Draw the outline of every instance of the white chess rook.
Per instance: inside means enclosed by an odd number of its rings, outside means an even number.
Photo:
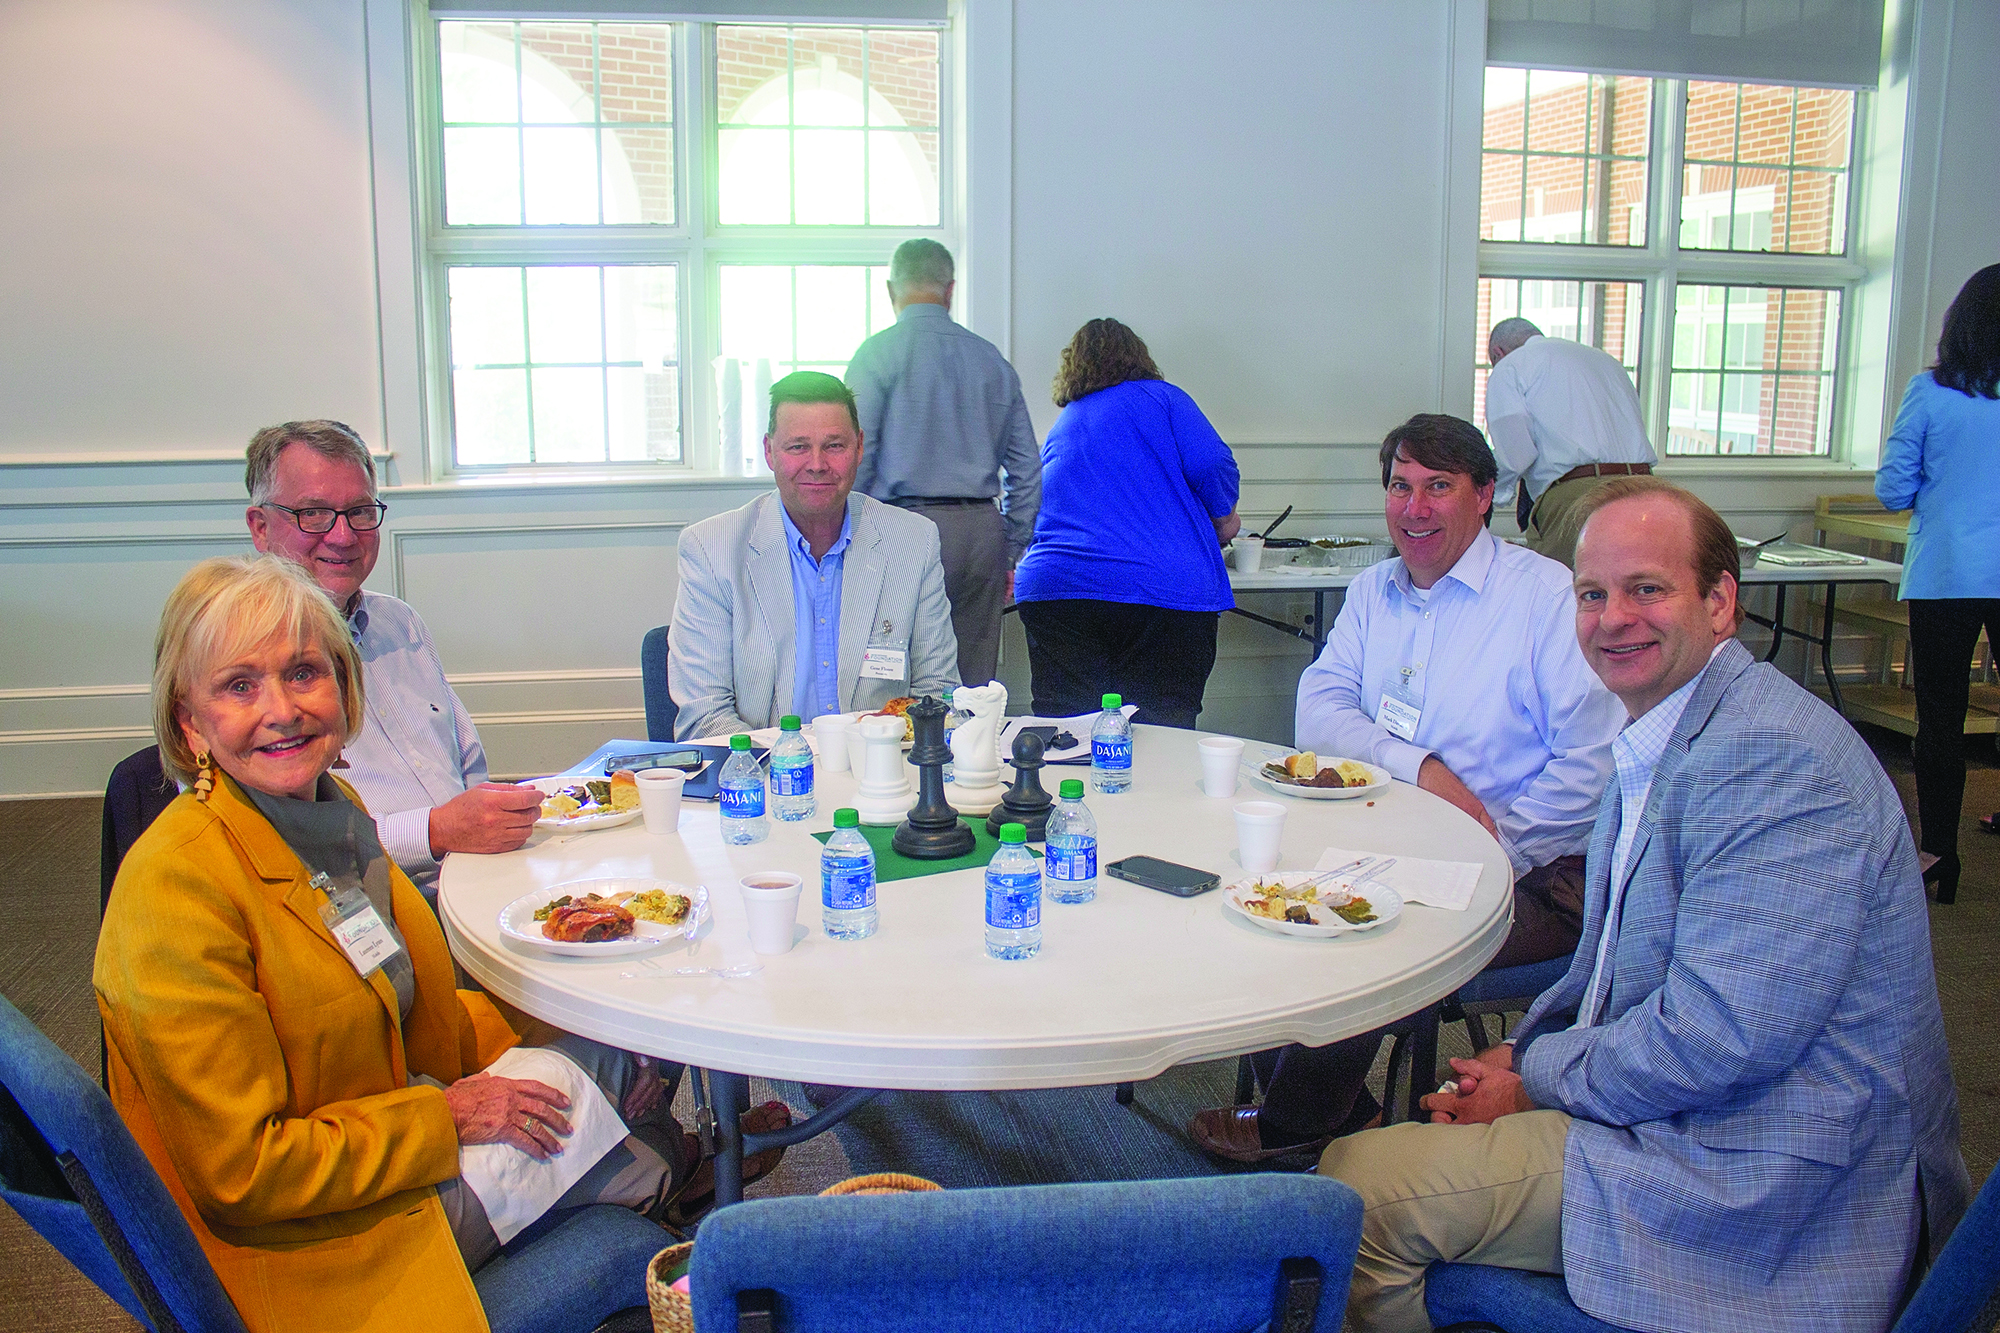
[[[915,802],[915,794],[910,785],[901,745],[906,726],[905,719],[897,716],[861,718],[856,725],[864,746],[864,759],[855,806],[863,823],[871,825],[895,825],[900,823]]]
[[[954,707],[970,716],[954,730],[950,743],[953,755],[954,780],[946,795],[952,806],[965,816],[987,815],[1004,797],[999,739],[1008,696],[1006,687],[996,680],[982,687],[959,687],[953,694]]]

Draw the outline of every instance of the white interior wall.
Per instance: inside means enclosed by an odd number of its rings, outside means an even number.
[[[255,427],[294,416],[335,415],[377,439],[384,420],[411,420],[406,367],[380,364],[370,166],[364,0],[25,0],[0,7],[0,256],[0,767],[0,795],[97,790],[114,760],[145,742],[151,630],[168,587],[195,558],[244,547],[239,451]],[[1227,12],[1181,0],[970,0],[981,35],[1012,29],[1011,60],[971,57],[1001,79],[971,88],[970,121],[1005,157],[989,178],[1013,182],[1009,217],[980,201],[967,288],[994,274],[969,316],[1013,351],[1043,430],[1057,351],[1084,318],[1110,313],[1133,324],[1239,450],[1252,520],[1298,505],[1290,531],[1382,531],[1371,440],[1413,410],[1463,409],[1457,368],[1471,307],[1457,223],[1466,206],[1465,75],[1477,4],[1414,6],[1267,0]],[[743,483],[432,487],[399,441],[388,541],[372,585],[408,597],[426,617],[501,773],[548,771],[612,736],[639,734],[638,639],[670,613],[679,527],[749,498]],[[1919,17],[1944,32],[1916,45],[1937,101],[1912,115],[1918,150],[1945,154],[1935,225],[1899,261],[1926,274],[1895,328],[1925,327],[1925,358],[1945,303],[2000,233],[2000,192],[1985,144],[1999,122],[1986,73],[2000,56],[2000,21],[1968,0],[1925,0]],[[1282,740],[1305,645],[1228,617],[1204,725]],[[1818,492],[1866,489],[1867,476],[1824,465],[1781,470],[1710,463],[1681,473],[1748,532],[1798,524]],[[1014,629],[1005,674],[1025,698],[1025,669]]]

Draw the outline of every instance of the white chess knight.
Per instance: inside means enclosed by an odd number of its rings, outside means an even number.
[[[949,744],[953,753],[954,781],[946,796],[952,806],[962,814],[973,816],[986,814],[1003,799],[1006,790],[1000,779],[1001,759],[998,741],[1008,697],[1006,686],[994,680],[983,687],[960,687],[953,692],[953,705],[970,716],[954,730]]]
[[[864,744],[864,760],[855,805],[862,823],[873,825],[894,825],[900,823],[915,802],[915,794],[907,778],[907,767],[901,746],[906,730],[905,719],[893,716],[864,716],[855,724]]]

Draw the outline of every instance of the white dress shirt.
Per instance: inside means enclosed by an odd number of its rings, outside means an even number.
[[[356,790],[374,818],[384,850],[428,897],[433,895],[439,865],[430,853],[429,811],[487,779],[487,762],[472,720],[449,683],[426,626],[412,607],[392,596],[364,590],[349,620],[363,664],[366,719],[360,733],[342,752],[348,766],[339,772]]]
[[[1577,1026],[1594,1025],[1609,986],[1605,966],[1618,931],[1630,855],[1657,766],[1706,669],[1701,672],[1624,728],[1613,743],[1613,757],[1620,794],[1620,821],[1608,883],[1606,917],[1595,958],[1592,975],[1579,1011]],[[1724,645],[1719,643],[1711,653],[1711,662]]]
[[[1657,463],[1657,456],[1646,436],[1636,391],[1627,370],[1607,352],[1576,342],[1536,335],[1503,358],[1489,373],[1485,407],[1489,436],[1499,469],[1494,499],[1496,513],[1512,506],[1518,482],[1525,477],[1530,496],[1539,498],[1557,479],[1579,465],[1591,463]]]
[[[1576,641],[1570,571],[1554,561],[1481,532],[1458,562],[1422,596],[1400,558],[1376,564],[1352,584],[1321,657],[1304,672],[1299,685],[1295,734],[1299,748],[1378,764],[1402,781],[1414,782],[1424,759],[1434,753],[1479,799],[1493,818],[1516,875],[1586,850],[1598,803],[1611,772],[1611,744],[1625,718],[1624,709],[1588,668]],[[1421,710],[1413,740],[1400,739],[1379,719],[1385,691]]]

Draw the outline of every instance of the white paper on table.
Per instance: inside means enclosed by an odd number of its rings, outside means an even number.
[[[1454,911],[1465,911],[1472,901],[1481,869],[1478,864],[1429,860],[1398,855],[1387,869],[1378,873],[1364,868],[1360,870],[1361,881],[1377,881],[1395,890],[1406,903],[1416,903]],[[1385,854],[1330,847],[1322,855],[1315,867],[1315,871],[1327,871],[1351,864],[1367,856]]]
[[[459,1155],[461,1178],[479,1199],[493,1230],[504,1246],[557,1202],[568,1189],[626,1137],[629,1130],[596,1083],[562,1052],[548,1048],[515,1046],[482,1071],[500,1077],[535,1080],[560,1090],[571,1099],[564,1113],[573,1128],[569,1136],[560,1139],[563,1151],[542,1162],[510,1143],[462,1146]]]
[[[1027,715],[1006,718],[998,736],[1003,762],[1011,762],[1013,740],[1024,726],[1053,726],[1076,737],[1076,745],[1060,748],[1046,747],[1043,760],[1047,763],[1066,763],[1079,759],[1088,760],[1092,752],[1091,729],[1102,712],[1097,712],[1074,717],[1056,718]],[[1124,704],[1120,710],[1129,722],[1138,709],[1137,704]]]

